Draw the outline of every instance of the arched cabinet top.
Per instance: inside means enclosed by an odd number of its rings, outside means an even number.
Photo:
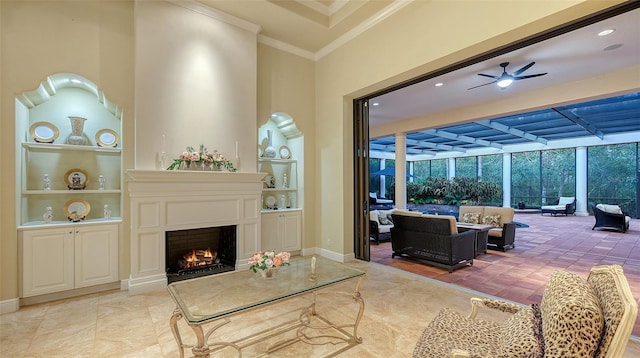
[[[96,99],[100,103],[112,114],[118,119],[122,121],[122,110],[116,105],[108,100],[100,89],[94,83],[80,75],[71,73],[59,73],[48,76],[36,89],[30,91],[25,91],[15,97],[29,109],[33,108],[41,104],[46,102],[60,90],[67,88],[75,88],[83,90],[95,95]]]

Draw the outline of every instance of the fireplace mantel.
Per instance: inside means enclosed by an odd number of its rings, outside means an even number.
[[[131,229],[131,273],[128,283],[128,290],[133,294],[164,288],[167,284],[165,268],[165,231],[232,225],[237,225],[237,269],[244,269],[248,267],[248,257],[260,249],[260,221],[261,195],[263,186],[262,179],[267,173],[246,173],[146,170],[127,170],[126,186],[130,197]]]

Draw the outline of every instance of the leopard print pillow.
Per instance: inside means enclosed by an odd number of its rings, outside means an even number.
[[[465,223],[479,224],[480,220],[481,213],[477,213],[467,212],[468,213],[464,213],[462,218],[462,222]]]
[[[486,225],[490,225],[496,227],[501,227],[500,223],[500,219],[501,215],[487,215],[489,216],[484,216],[482,220],[482,224]]]
[[[542,319],[542,330],[545,346],[545,358],[582,357],[593,357],[599,345],[604,324],[604,319],[599,300],[592,286],[582,278],[570,272],[564,271],[556,271],[552,275],[545,288],[540,306]]]
[[[541,330],[541,325],[540,312],[537,305],[530,305],[532,306],[522,308],[507,319],[502,327],[502,331],[499,337],[500,349],[498,356],[499,357],[544,358],[544,343]]]

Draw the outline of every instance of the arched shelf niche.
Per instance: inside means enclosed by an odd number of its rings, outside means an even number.
[[[264,124],[258,129],[259,147],[259,171],[269,173],[275,176],[277,186],[282,185],[282,176],[276,163],[269,163],[269,159],[262,157],[261,155],[268,145],[267,131],[272,130],[272,145],[276,150],[276,156],[275,161],[286,160],[292,161],[287,181],[287,186],[295,186],[296,190],[291,196],[292,207],[302,209],[304,205],[303,191],[302,191],[304,180],[304,135],[297,127],[294,120],[288,113],[282,112],[274,112]],[[290,158],[283,158],[280,150],[284,147],[288,148],[290,154]]]
[[[102,207],[107,204],[113,221],[119,221],[121,213],[122,163],[122,124],[123,112],[120,107],[110,101],[95,83],[80,75],[72,73],[58,73],[47,76],[35,89],[16,94],[15,105],[16,141],[17,227],[43,226],[48,227],[68,223],[64,210],[69,199],[81,199],[91,203],[93,209],[82,223],[93,221],[104,221]],[[65,181],[66,172],[75,170],[86,175],[86,184],[82,190],[69,190]],[[85,141],[73,142],[69,140],[73,130],[71,117],[80,117],[85,119],[80,129]],[[46,207],[53,207],[53,223],[42,222],[42,213]],[[50,187],[44,190],[42,178],[46,175],[50,179]],[[54,133],[51,137],[44,140],[37,132],[42,129],[43,133]]]

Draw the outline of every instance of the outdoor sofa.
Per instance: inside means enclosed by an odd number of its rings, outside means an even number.
[[[575,197],[560,197],[556,203],[552,205],[542,206],[541,209],[541,215],[544,215],[546,213],[553,215],[551,216],[564,215],[568,215],[572,214],[575,215],[576,200]]]
[[[464,205],[459,207],[459,213],[458,220],[461,222],[477,224],[490,225],[495,226],[488,233],[488,247],[504,251],[515,247],[515,233],[517,225],[513,221],[515,210],[509,207],[481,206],[466,206]]]
[[[396,209],[392,209],[388,210],[370,210],[369,231],[369,235],[373,238],[376,245],[381,241],[379,240],[390,239],[390,229],[393,227],[392,214]]]
[[[402,210],[396,210],[392,215],[394,225],[391,229],[392,259],[397,256],[418,259],[422,262],[435,266],[445,268],[451,273],[455,269],[472,265],[475,251],[475,232],[469,231],[458,233],[455,217],[447,215],[432,215]]]

